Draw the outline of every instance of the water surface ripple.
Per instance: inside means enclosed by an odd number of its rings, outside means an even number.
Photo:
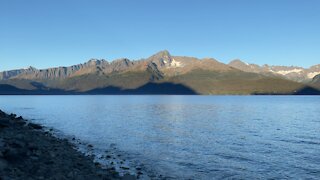
[[[96,149],[107,150],[112,145],[116,145],[117,149],[127,154],[126,158],[141,164],[153,171],[168,177],[183,179],[217,179],[224,178],[247,179],[267,178],[286,179],[318,179],[320,175],[320,96],[315,96],[0,96],[0,110],[16,113],[34,121],[59,130],[66,136],[75,136],[81,140],[94,145]]]

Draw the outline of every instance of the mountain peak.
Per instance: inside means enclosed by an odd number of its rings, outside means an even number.
[[[165,49],[166,50],[162,50],[155,54],[159,54],[170,55],[169,51]]]
[[[113,64],[129,64],[131,61],[129,59],[125,58],[122,58],[114,60],[110,63]]]
[[[28,66],[28,67],[22,69],[31,71],[38,70],[36,68],[32,66]]]
[[[99,65],[105,63],[106,63],[108,62],[104,59],[90,59],[90,60],[85,63],[85,64],[92,65]]]
[[[172,62],[172,58],[169,52],[170,51],[164,50],[162,51],[161,51],[155,54],[148,58],[148,61],[153,62],[159,67],[162,67],[168,65]]]
[[[120,71],[125,70],[125,69],[134,65],[134,62],[133,62],[126,58],[120,58],[122,59],[118,59],[111,62],[112,67],[114,71]]]
[[[314,70],[320,70],[320,64],[316,64],[318,65],[314,65],[309,68],[309,69]]]
[[[230,60],[229,65],[250,65],[248,63],[244,62],[239,59],[235,59],[231,61]]]
[[[171,57],[171,55],[168,50],[164,50],[160,51],[152,56],[156,57],[161,57],[166,58]]]
[[[232,61],[228,64],[228,65],[232,67],[240,70],[245,72],[249,72],[260,73],[264,71],[264,69],[269,69],[269,67],[265,67],[265,66],[260,67],[259,65],[254,64],[250,64],[240,60],[241,59],[236,59]]]

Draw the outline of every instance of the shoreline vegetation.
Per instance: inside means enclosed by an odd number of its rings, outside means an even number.
[[[14,114],[7,114],[0,110],[0,179],[4,180],[19,179],[88,179],[93,180],[108,179],[113,180],[122,179],[129,180],[138,178],[129,174],[122,176],[113,168],[105,169],[98,163],[93,161],[93,157],[84,155],[84,154],[76,150],[74,145],[67,140],[54,137],[50,131],[46,131],[43,126],[29,122],[21,117],[18,117]]]

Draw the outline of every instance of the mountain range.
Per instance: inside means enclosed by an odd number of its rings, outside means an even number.
[[[273,66],[265,65],[261,66],[254,64],[250,64],[243,62],[240,60],[232,60],[228,65],[246,72],[251,72],[256,73],[263,74],[267,76],[277,76],[285,78],[291,80],[299,82],[310,82],[316,75],[320,74],[320,64],[309,67],[311,68],[306,68],[295,66]]]
[[[101,59],[92,59],[85,63],[66,67],[59,67],[44,69],[37,69],[31,66],[24,69],[12,70],[0,72],[0,94],[320,94],[320,65],[316,65],[306,69],[306,68],[291,66],[276,66],[249,64],[239,60],[234,60],[227,64],[222,63],[212,58],[199,59],[194,57],[176,56],[171,55],[168,51],[164,50],[153,55],[148,58],[137,60],[130,60],[126,58],[118,59],[111,62]]]

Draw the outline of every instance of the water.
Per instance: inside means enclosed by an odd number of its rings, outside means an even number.
[[[34,121],[56,129],[66,136],[75,136],[82,141],[91,143],[98,149],[102,150],[107,149],[112,145],[116,146],[118,150],[127,154],[126,158],[132,162],[144,164],[146,168],[168,177],[183,179],[216,179],[225,178],[248,179],[266,178],[287,179],[320,179],[320,96],[0,96],[0,110],[16,113]]]

